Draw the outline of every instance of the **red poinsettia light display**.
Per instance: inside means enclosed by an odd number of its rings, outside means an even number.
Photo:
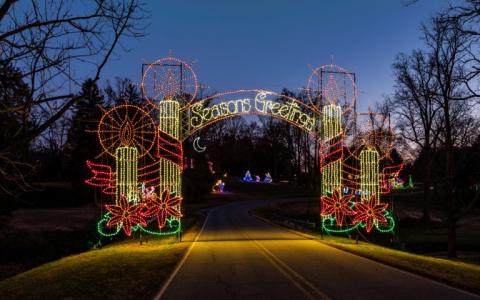
[[[349,203],[353,196],[354,195],[348,195],[341,197],[339,190],[334,190],[331,197],[329,196],[322,196],[321,198],[322,206],[321,215],[324,216],[334,215],[338,226],[342,226],[344,223],[345,217],[355,214],[351,209]]]
[[[143,226],[148,226],[143,216],[144,204],[141,203],[139,204],[130,203],[124,195],[120,195],[119,205],[106,205],[106,209],[110,212],[112,216],[106,225],[107,227],[122,226],[124,231],[127,236],[131,236],[131,230],[133,225],[139,224]]]
[[[383,224],[387,223],[387,219],[385,218],[384,213],[389,204],[385,203],[377,203],[376,195],[372,195],[367,201],[361,202],[356,203],[355,208],[355,216],[353,220],[354,223],[364,222],[366,226],[366,231],[370,232],[376,222]]]
[[[172,197],[168,188],[163,191],[160,199],[156,194],[150,195],[145,201],[146,208],[145,216],[150,217],[156,216],[157,218],[159,228],[161,229],[165,227],[166,221],[169,216],[180,218],[182,215],[179,209],[182,199],[182,197]]]

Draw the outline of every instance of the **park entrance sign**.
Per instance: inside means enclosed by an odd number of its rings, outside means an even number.
[[[306,99],[297,99],[288,95],[257,89],[226,92],[203,98],[197,96],[198,87],[197,78],[190,65],[172,56],[142,66],[142,93],[145,105],[124,104],[102,109],[104,113],[99,122],[97,133],[100,145],[103,149],[95,159],[86,163],[92,174],[85,183],[101,189],[106,211],[97,224],[99,235],[104,236],[114,236],[122,232],[129,236],[133,234],[177,235],[181,234],[182,202],[182,175],[184,164],[183,144],[195,132],[224,119],[244,115],[257,115],[278,118],[305,131],[320,143],[321,203],[321,229],[327,232],[348,232],[354,230],[389,232],[394,229],[394,218],[383,198],[393,187],[402,165],[392,165],[389,158],[394,138],[387,117],[371,111],[362,114],[356,112],[356,87],[354,74],[332,64],[315,68],[308,81]]]

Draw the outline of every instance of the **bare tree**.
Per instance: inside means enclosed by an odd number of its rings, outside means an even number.
[[[437,85],[433,74],[434,70],[433,62],[429,55],[421,51],[417,50],[408,55],[402,54],[398,55],[393,66],[395,77],[395,93],[388,101],[392,108],[396,116],[396,120],[399,134],[409,143],[413,143],[414,147],[418,155],[422,154],[425,158],[424,174],[422,180],[424,188],[423,205],[423,219],[428,222],[430,218],[429,204],[430,202],[430,188],[432,184],[432,170],[434,158],[433,154],[435,150],[438,138],[438,131],[436,119],[438,115],[439,107],[435,101],[435,93],[437,89]]]
[[[467,94],[469,90],[465,88],[464,75],[468,66],[464,65],[471,48],[471,39],[463,31],[462,24],[452,18],[450,22],[445,22],[446,17],[443,13],[438,16],[433,18],[428,24],[423,26],[424,38],[433,63],[433,73],[436,84],[435,100],[440,109],[441,142],[445,153],[444,194],[448,202],[448,222],[449,226],[448,243],[448,257],[456,257],[456,229],[459,216],[454,189],[455,172],[454,167],[454,153],[457,141],[462,140],[454,137],[466,129],[460,126],[467,124],[471,111],[465,101],[470,98]]]
[[[461,96],[462,99],[480,99],[480,89],[479,85],[480,73],[480,58],[479,54],[480,48],[480,0],[467,0],[460,4],[451,6],[447,13],[442,15],[442,22],[449,25],[457,26],[459,31],[468,39],[468,46],[466,50],[466,54],[463,62],[465,69],[462,75],[462,80],[468,92]]]
[[[109,81],[107,81],[107,85],[104,90],[108,101],[108,105],[114,105],[120,103],[141,104],[143,101],[140,91],[135,83],[131,80],[127,78],[116,77],[115,80],[114,85]]]
[[[21,120],[21,128],[13,135],[8,143],[0,145],[0,170],[13,159],[14,149],[21,145],[27,146],[62,117],[83,95],[78,93],[84,78],[91,77],[95,83],[99,80],[102,71],[107,63],[115,54],[115,50],[121,46],[122,39],[126,37],[142,37],[145,29],[141,22],[144,17],[143,5],[137,0],[94,0],[82,2],[67,0],[19,1],[7,0],[0,6],[0,59],[1,63],[17,70],[17,79],[28,85],[29,95],[11,105],[0,106],[0,114],[16,112]],[[17,174],[21,177],[22,171]],[[0,182],[4,182],[4,176]]]

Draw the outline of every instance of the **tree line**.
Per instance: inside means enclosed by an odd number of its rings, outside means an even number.
[[[431,220],[430,205],[433,201],[445,203],[448,213],[448,257],[456,257],[456,233],[457,223],[460,218],[471,211],[480,196],[478,190],[480,175],[478,162],[480,149],[480,125],[478,105],[480,98],[479,82],[480,78],[480,42],[480,0],[466,0],[457,5],[451,5],[444,11],[439,12],[422,24],[421,31],[424,46],[409,53],[399,53],[393,64],[395,81],[394,92],[383,105],[383,109],[394,116],[398,133],[402,140],[403,153],[407,153],[415,160],[414,166],[423,185],[423,219],[427,221]]]
[[[106,64],[122,50],[121,42],[130,38],[138,38],[144,35],[145,29],[143,4],[136,0],[120,0],[88,1],[80,5],[76,1],[62,0],[28,1],[5,0],[0,7],[0,124],[2,128],[0,139],[0,193],[4,203],[9,199],[18,199],[25,192],[32,189],[31,181],[42,172],[44,157],[39,155],[45,147],[59,152],[66,142],[69,119],[94,90],[83,82],[88,76],[94,85],[99,81]]]

